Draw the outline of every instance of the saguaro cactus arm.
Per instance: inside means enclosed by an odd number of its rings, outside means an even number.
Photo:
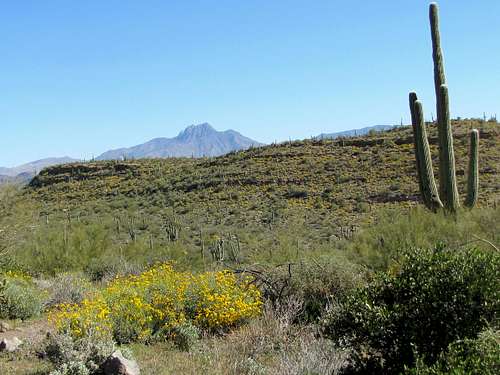
[[[432,210],[444,207],[439,197],[436,185],[432,166],[432,162],[425,124],[422,105],[420,101],[416,100],[413,104],[413,110],[415,118],[415,145],[418,155],[416,159],[419,164],[417,167],[419,170],[420,185],[422,190],[422,196],[425,206]]]
[[[414,140],[414,149],[416,161],[417,171],[417,175],[419,186],[419,191],[423,197],[423,190],[421,174],[420,163],[419,157],[421,153],[419,149],[418,150],[419,144],[417,141],[416,134],[416,123],[417,125],[416,119],[414,105],[417,100],[418,100],[416,92],[410,92],[409,97],[409,103],[411,115],[411,121],[413,130]]]
[[[478,197],[479,178],[478,165],[478,155],[479,133],[478,129],[473,129],[470,133],[469,168],[468,166],[467,197],[465,203],[466,207],[472,208],[476,205]]]

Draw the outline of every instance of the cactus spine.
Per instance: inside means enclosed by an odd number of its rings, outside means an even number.
[[[470,150],[469,157],[468,180],[468,185],[467,196],[465,204],[467,207],[472,208],[476,205],[478,197],[479,176],[478,169],[478,153],[479,133],[477,129],[473,129],[470,134]]]
[[[450,212],[456,212],[459,207],[459,198],[456,180],[455,161],[453,146],[453,138],[450,120],[449,98],[444,69],[443,57],[440,40],[438,6],[433,2],[429,9],[429,13],[433,51],[434,71],[434,77],[436,100],[438,134],[439,152],[439,194],[437,190],[432,167],[432,163],[423,114],[422,106],[414,92],[410,93],[409,100],[414,136],[414,144],[420,192],[425,205],[432,210],[443,207]],[[469,207],[473,207],[477,203],[478,185],[478,132],[475,128],[471,133],[471,139],[467,198],[465,204]]]

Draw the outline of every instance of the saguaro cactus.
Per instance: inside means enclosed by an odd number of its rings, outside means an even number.
[[[432,52],[434,67],[434,79],[436,102],[436,109],[438,128],[438,134],[439,144],[441,145],[444,134],[443,129],[438,125],[442,123],[441,101],[439,100],[440,94],[440,89],[441,85],[446,84],[446,80],[444,68],[443,54],[442,54],[440,33],[439,28],[439,15],[437,3],[431,3],[429,7],[429,15],[433,54]],[[446,180],[445,171],[442,167],[445,158],[443,149],[440,146],[439,151],[439,158],[440,194],[446,202],[446,193],[444,181]]]
[[[442,207],[451,212],[455,212],[459,207],[459,198],[456,180],[455,161],[453,146],[453,139],[450,118],[448,89],[446,83],[440,37],[438,8],[437,4],[431,3],[429,11],[433,51],[434,71],[434,78],[436,98],[439,153],[439,167],[440,185],[438,194],[433,172],[432,164],[423,115],[422,106],[414,92],[410,93],[409,100],[414,136],[414,143],[417,171],[420,191],[425,205],[432,210]],[[471,208],[476,204],[478,191],[478,132],[475,128],[471,133],[468,189],[466,205]]]
[[[468,185],[467,196],[465,204],[466,206],[471,208],[475,206],[477,202],[478,194],[479,181],[478,162],[478,155],[479,133],[477,129],[473,129],[470,134],[470,150],[469,157],[468,180]]]

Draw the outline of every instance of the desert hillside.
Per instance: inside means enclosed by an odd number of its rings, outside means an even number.
[[[327,140],[309,140],[283,143],[236,152],[220,157],[195,159],[191,158],[153,159],[123,161],[107,161],[69,164],[45,169],[23,190],[23,198],[39,207],[42,216],[47,215],[56,220],[69,218],[94,220],[108,216],[118,219],[128,215],[149,221],[161,228],[161,218],[174,216],[188,231],[190,237],[196,237],[200,228],[223,232],[247,228],[268,228],[275,225],[286,225],[290,220],[303,221],[309,237],[319,240],[328,240],[341,227],[355,227],[372,218],[381,207],[400,208],[412,206],[419,200],[411,128],[403,127],[369,136]],[[468,130],[473,127],[480,128],[480,205],[490,205],[499,200],[500,128],[497,123],[464,120],[453,122],[459,190],[464,196],[468,154]],[[437,154],[435,128],[430,126],[430,139],[437,176]],[[148,229],[137,229],[140,234],[147,234]]]

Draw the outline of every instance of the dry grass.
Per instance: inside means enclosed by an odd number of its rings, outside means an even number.
[[[267,309],[262,317],[253,321],[223,337],[208,337],[201,340],[197,348],[188,353],[179,351],[166,344],[159,344],[151,346],[138,345],[133,348],[138,360],[141,365],[142,373],[160,375],[167,374],[244,375],[258,375],[262,374],[277,375],[292,375],[307,374],[328,375],[337,374],[347,359],[347,353],[334,347],[331,343],[317,337],[315,329],[310,326],[298,326],[291,323],[302,307],[300,302],[296,300],[291,300],[283,307],[275,311]]]

